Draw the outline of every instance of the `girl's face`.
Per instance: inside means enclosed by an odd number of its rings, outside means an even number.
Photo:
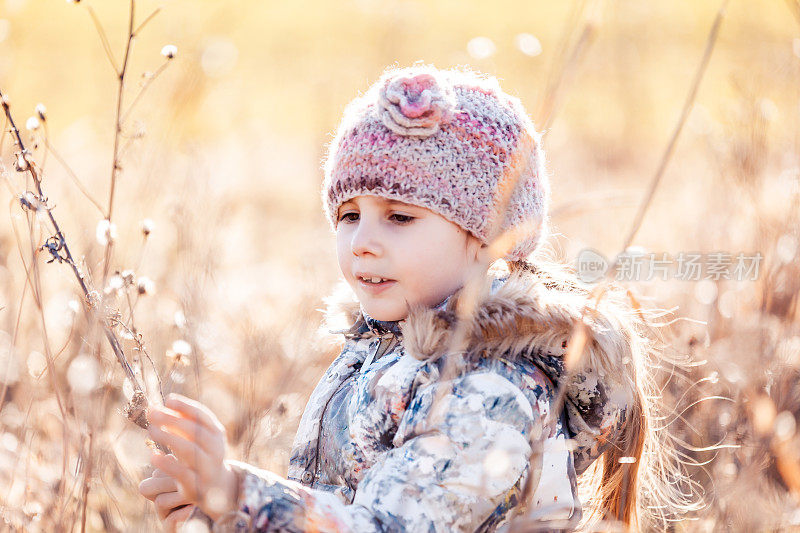
[[[347,282],[353,289],[366,313],[377,320],[394,321],[406,318],[410,304],[420,303],[428,307],[434,306],[463,286],[471,269],[479,260],[481,251],[485,249],[477,238],[450,221],[425,208],[377,196],[361,195],[346,202],[339,208],[337,228],[337,249],[339,266]],[[382,278],[381,283],[375,284],[364,278]]]

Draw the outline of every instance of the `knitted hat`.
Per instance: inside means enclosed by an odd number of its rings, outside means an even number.
[[[333,229],[337,226],[337,212],[342,203],[359,195],[375,195],[427,208],[470,232],[488,245],[501,235],[505,259],[522,260],[536,249],[546,235],[549,186],[540,137],[518,99],[503,92],[496,78],[465,70],[439,70],[427,64],[388,69],[366,93],[349,103],[327,154],[322,195],[326,213]]]

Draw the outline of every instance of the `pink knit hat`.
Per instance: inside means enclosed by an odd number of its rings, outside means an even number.
[[[326,213],[334,230],[337,225],[337,212],[343,202],[360,195],[375,195],[428,208],[465,229],[488,245],[501,235],[505,259],[522,260],[535,250],[546,235],[549,186],[540,137],[518,99],[503,92],[496,78],[465,70],[440,70],[426,64],[409,67],[388,69],[366,93],[348,104],[334,139],[329,146],[322,194]]]

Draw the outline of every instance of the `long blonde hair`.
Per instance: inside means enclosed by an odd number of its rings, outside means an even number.
[[[665,311],[643,309],[633,295],[613,283],[601,296],[604,310],[612,310],[616,323],[629,343],[633,365],[619,365],[633,392],[633,400],[629,405],[622,428],[615,439],[597,461],[579,477],[581,497],[587,498],[582,528],[593,530],[601,520],[604,531],[613,524],[627,530],[665,530],[670,522],[701,505],[696,485],[685,473],[686,464],[669,430],[668,410],[662,405],[657,373],[666,369],[681,371],[689,361],[667,355],[662,332],[667,324]],[[510,271],[526,270],[550,288],[584,295],[588,300],[593,297],[591,288],[579,279],[572,268],[557,262],[537,259],[535,263],[524,261],[508,262]]]

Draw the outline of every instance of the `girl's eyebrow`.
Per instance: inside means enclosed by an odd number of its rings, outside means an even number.
[[[389,200],[391,201],[387,201],[387,206],[392,207],[409,208],[413,209],[419,207],[414,205],[399,201]]]
[[[388,199],[384,201],[386,206],[397,206],[407,208],[417,208],[420,207],[413,204],[409,204],[398,200]],[[358,207],[358,205],[354,200],[349,200],[341,204],[340,209],[345,207],[351,205]]]

